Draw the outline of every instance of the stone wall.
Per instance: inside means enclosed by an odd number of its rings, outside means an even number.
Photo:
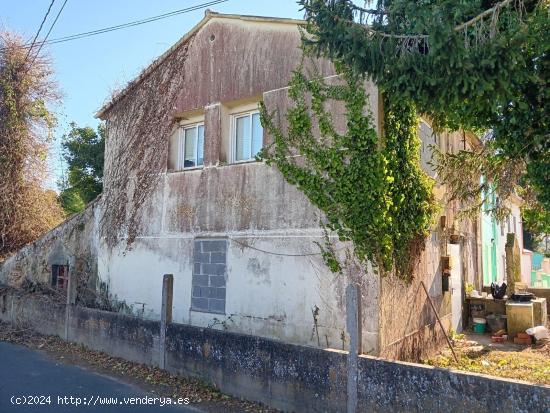
[[[37,240],[27,245],[0,264],[0,284],[12,286],[20,286],[25,282],[38,283],[50,285],[52,273],[51,265],[68,265],[71,273],[80,279],[85,280],[94,290],[97,280],[97,227],[96,222],[99,199],[89,204],[85,210],[73,216],[56,227]]]
[[[11,291],[11,289],[0,290],[0,301],[2,304],[0,310],[0,320],[11,323],[20,328],[29,328],[43,334],[64,337],[65,335],[66,306],[53,302],[46,297],[40,295],[22,294],[18,294]]]
[[[219,388],[222,392],[260,402],[282,411],[313,412],[341,412],[346,410],[346,352],[287,344],[257,337],[172,323],[166,331],[166,369],[180,375],[198,378]],[[358,411],[399,412],[451,411],[456,412],[541,412],[550,410],[550,387],[542,386],[402,362],[395,362],[367,356],[359,356]],[[69,339],[97,350],[138,362],[158,365],[160,323],[102,311],[73,307],[70,312]],[[36,297],[18,297],[8,293],[6,311],[0,311],[0,319],[48,334],[63,335],[65,306],[54,306]],[[12,304],[17,311],[10,311]]]

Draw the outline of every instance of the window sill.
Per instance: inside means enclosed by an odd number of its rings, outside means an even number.
[[[255,159],[247,159],[249,160],[234,161],[226,165],[232,165],[244,164],[253,163],[263,163],[263,161],[258,161]]]
[[[195,171],[204,169],[204,165],[201,165],[201,166],[185,168],[184,169],[172,170],[168,170],[167,173],[180,173],[190,171]]]
[[[226,313],[224,312],[220,312],[208,310],[199,309],[191,307],[190,310],[190,311],[200,313],[207,314],[226,315]]]

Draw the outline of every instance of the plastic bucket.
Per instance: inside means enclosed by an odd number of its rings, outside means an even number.
[[[485,333],[486,329],[486,324],[484,323],[474,323],[474,332],[477,333],[481,334]]]
[[[486,319],[482,318],[477,318],[477,317],[473,319],[474,323],[474,332],[482,334],[485,333],[486,329]]]

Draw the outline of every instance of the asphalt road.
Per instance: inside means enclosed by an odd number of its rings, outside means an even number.
[[[76,412],[80,413],[95,412],[101,413],[122,412],[151,413],[163,412],[170,413],[199,412],[199,410],[188,406],[172,406],[156,404],[144,405],[145,398],[155,396],[140,389],[109,377],[92,372],[77,366],[61,364],[41,353],[21,346],[0,342],[0,413],[65,413]]]

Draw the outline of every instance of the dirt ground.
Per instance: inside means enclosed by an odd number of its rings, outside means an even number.
[[[480,335],[471,333],[464,335],[457,335],[453,338],[454,346],[458,359],[458,363],[454,361],[451,351],[446,347],[436,356],[424,361],[424,363],[435,366],[460,370],[525,381],[532,383],[550,385],[550,341],[542,342],[529,346],[512,344],[514,342],[492,343],[489,335]]]
[[[175,399],[188,397],[191,401],[191,405],[207,412],[235,413],[240,412],[269,413],[277,411],[263,406],[226,395],[210,385],[197,380],[184,378],[172,375],[166,371],[153,367],[127,361],[123,359],[110,356],[104,353],[91,350],[81,345],[68,342],[54,336],[45,336],[28,329],[14,329],[8,324],[0,322],[0,340],[29,347],[44,352],[49,356],[63,363],[78,365],[99,373],[109,375],[142,388],[156,395]]]

